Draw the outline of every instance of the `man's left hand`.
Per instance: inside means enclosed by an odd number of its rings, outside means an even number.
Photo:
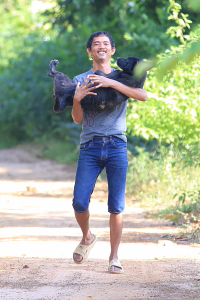
[[[98,83],[98,88],[101,87],[110,87],[113,80],[105,77],[104,76],[94,75],[96,74],[92,74],[87,76],[90,78],[92,84],[93,83]]]

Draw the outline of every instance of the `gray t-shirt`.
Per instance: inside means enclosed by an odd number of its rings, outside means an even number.
[[[114,108],[110,109],[106,109],[99,112],[97,111],[83,111],[83,118],[81,138],[81,144],[83,144],[90,140],[95,136],[105,137],[108,136],[115,136],[120,138],[125,141],[128,141],[125,135],[126,127],[126,108],[128,100]],[[91,68],[90,70],[73,78],[73,81],[77,84],[79,81],[81,86],[89,73],[90,74],[94,74]],[[112,68],[112,72],[116,69]]]

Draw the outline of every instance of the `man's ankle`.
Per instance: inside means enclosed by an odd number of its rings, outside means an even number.
[[[113,260],[114,259],[118,259],[118,255],[116,254],[110,254],[109,261]]]
[[[91,232],[89,232],[91,233],[86,236],[82,238],[82,240],[81,244],[85,245],[89,245],[93,239],[94,238]]]

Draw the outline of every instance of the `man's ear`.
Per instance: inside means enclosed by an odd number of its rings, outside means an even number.
[[[86,50],[89,55],[91,55],[91,50],[92,49],[88,48]]]
[[[116,48],[114,46],[112,49],[112,54],[113,56],[116,51]]]

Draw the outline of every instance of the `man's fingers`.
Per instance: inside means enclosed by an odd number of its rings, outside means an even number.
[[[102,84],[104,83],[101,83],[95,88],[98,88],[104,85]]]
[[[93,85],[95,83],[91,82],[89,83],[88,83],[87,87],[89,87]]]
[[[100,81],[97,79],[92,79],[91,82],[92,84],[97,83]]]
[[[102,82],[102,80],[98,79],[92,79],[92,83],[95,84],[93,83],[101,84]]]
[[[93,86],[88,88],[89,91],[90,89],[90,91],[95,89],[99,87],[99,85],[95,86]]]
[[[87,84],[88,78],[87,76],[83,83],[84,86],[88,85]]]
[[[91,79],[92,78],[96,78],[100,76],[98,75],[92,74],[87,76]]]
[[[94,87],[97,88],[98,88],[102,86],[104,84],[101,83],[96,86]]]
[[[102,76],[94,75],[93,75],[90,77],[88,78],[93,82],[98,82],[102,80]]]
[[[95,75],[88,78],[91,80],[97,79],[96,80],[101,78],[97,75]]]
[[[88,92],[88,94],[95,95],[97,95],[97,93],[92,92]]]

